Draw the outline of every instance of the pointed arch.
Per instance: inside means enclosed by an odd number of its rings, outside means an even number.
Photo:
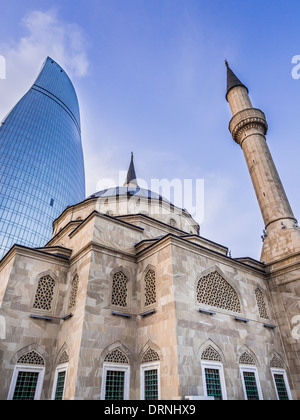
[[[150,265],[148,265],[144,271],[143,274],[143,278],[142,291],[144,298],[144,307],[148,309],[151,309],[157,306],[157,284],[156,271],[154,266]]]
[[[198,351],[198,358],[202,360],[212,360],[219,361],[223,363],[224,363],[225,359],[224,355],[221,349],[210,339],[208,339],[201,345]]]
[[[40,398],[46,365],[49,364],[48,356],[45,350],[36,343],[33,343],[28,346],[24,347],[17,352],[16,352],[11,361],[11,363],[15,365],[12,376],[8,394],[8,400],[32,400]]]
[[[161,360],[160,359],[158,353],[150,347],[143,355],[141,362],[142,363],[148,363]]]
[[[128,364],[132,364],[133,362],[133,358],[131,353],[127,347],[123,345],[120,341],[116,341],[110,345],[105,348],[102,352],[100,358],[102,363],[104,362],[115,363]]]
[[[257,286],[254,292],[255,294],[256,302],[258,309],[260,317],[261,318],[265,319],[269,319],[268,310],[266,302],[266,298],[265,293],[261,288],[260,286]]]
[[[105,400],[120,399],[129,399],[130,381],[130,366],[133,362],[132,357],[129,351],[120,341],[117,341],[106,348],[101,352],[102,370],[101,399]]]
[[[56,360],[56,365],[64,364],[69,362],[69,352],[68,347],[66,343],[64,343],[60,349],[57,355]]]
[[[270,367],[272,368],[276,368],[285,369],[285,364],[283,358],[274,350],[272,350],[269,357],[270,363]]]
[[[39,365],[44,366],[45,364],[44,358],[36,351],[34,350],[32,350],[24,354],[17,360],[17,364],[35,365]]]
[[[129,360],[127,356],[126,356],[124,352],[118,348],[116,348],[109,353],[108,353],[104,360],[104,362],[112,363],[125,364],[129,364]]]
[[[241,304],[242,298],[241,300],[240,294],[236,287],[226,275],[216,266],[214,266],[200,274],[196,282],[195,292],[197,304],[203,304],[210,307],[215,307],[237,313],[242,313]]]
[[[142,400],[157,400],[161,398],[161,383],[160,373],[161,351],[159,347],[154,343],[150,339],[143,347],[140,352],[139,356],[140,370],[140,396]]]
[[[204,395],[213,396],[218,400],[227,399],[227,394],[223,367],[224,361],[224,356],[222,352],[218,346],[209,339],[200,346],[199,357],[201,361],[202,380],[203,380]]]
[[[251,365],[255,366],[259,365],[256,355],[254,353],[248,346],[244,345],[239,350],[237,354],[237,360],[239,364],[246,365]]]
[[[123,311],[130,311],[131,295],[132,285],[131,276],[129,272],[124,267],[120,266],[111,271],[110,276],[111,279],[110,284],[110,307],[121,309]]]
[[[217,361],[221,362],[221,357],[219,353],[210,345],[202,352],[201,356],[201,360],[208,360]]]
[[[77,272],[75,272],[72,277],[72,279],[70,283],[70,288],[68,296],[68,300],[67,311],[74,310],[77,304],[77,299],[79,284],[79,277]]]
[[[156,360],[154,361],[161,361],[163,358],[161,350],[155,343],[150,340],[147,341],[147,342],[142,348],[139,354],[138,359],[139,364],[146,363],[146,360],[150,361],[151,357],[153,362],[155,358]]]
[[[50,270],[40,273],[36,278],[36,287],[31,307],[35,313],[41,313],[54,314],[56,305],[58,290],[58,281],[57,276]]]
[[[49,360],[48,355],[48,353],[40,346],[35,342],[18,350],[14,355],[11,360],[11,364],[17,365],[18,363],[23,364],[35,364],[43,366],[45,366]]]

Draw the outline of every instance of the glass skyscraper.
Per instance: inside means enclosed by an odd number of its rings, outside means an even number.
[[[52,221],[58,217],[67,206],[85,200],[85,183],[84,164],[81,137],[80,117],[77,96],[72,83],[65,71],[53,60],[48,57],[44,63],[40,73],[30,90],[25,94],[2,122],[0,128],[0,260],[15,243],[31,247],[39,247],[45,245],[52,236]]]

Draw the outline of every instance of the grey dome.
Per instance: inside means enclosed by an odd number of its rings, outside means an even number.
[[[95,193],[88,197],[88,199],[93,198],[101,197],[126,196],[135,196],[145,198],[156,199],[171,204],[169,201],[160,195],[150,190],[138,187],[139,186],[133,187],[134,186],[130,187],[125,186],[121,187],[114,187],[106,189],[100,191]]]

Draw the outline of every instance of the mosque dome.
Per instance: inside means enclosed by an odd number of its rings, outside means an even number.
[[[106,215],[110,217],[114,217],[131,223],[140,225],[142,216],[144,221],[151,223],[151,219],[173,229],[189,234],[199,234],[199,225],[192,217],[187,210],[176,206],[161,195],[146,188],[141,188],[138,184],[133,159],[133,154],[131,154],[131,160],[124,185],[122,186],[108,188],[101,190],[91,195],[84,201],[66,210],[62,215],[54,224],[54,231],[58,231],[66,222],[70,223],[70,216],[72,221],[83,220],[93,211]]]
[[[141,188],[137,185],[135,186],[128,186],[108,188],[95,193],[89,197],[87,198],[103,197],[101,198],[116,196],[114,197],[121,196],[127,196],[132,197],[132,196],[159,200],[171,204],[169,201],[162,196],[148,189]]]

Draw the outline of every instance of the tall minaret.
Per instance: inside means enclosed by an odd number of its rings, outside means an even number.
[[[244,153],[262,215],[265,225],[265,229],[263,237],[263,245],[261,257],[261,261],[268,263],[290,255],[296,252],[300,251],[300,233],[296,219],[293,213],[265,139],[268,127],[264,113],[260,110],[253,107],[250,100],[247,87],[239,80],[230,68],[226,60],[225,62],[227,69],[227,89],[226,98],[229,103],[233,116],[229,124],[229,129],[233,138],[241,147]]]

